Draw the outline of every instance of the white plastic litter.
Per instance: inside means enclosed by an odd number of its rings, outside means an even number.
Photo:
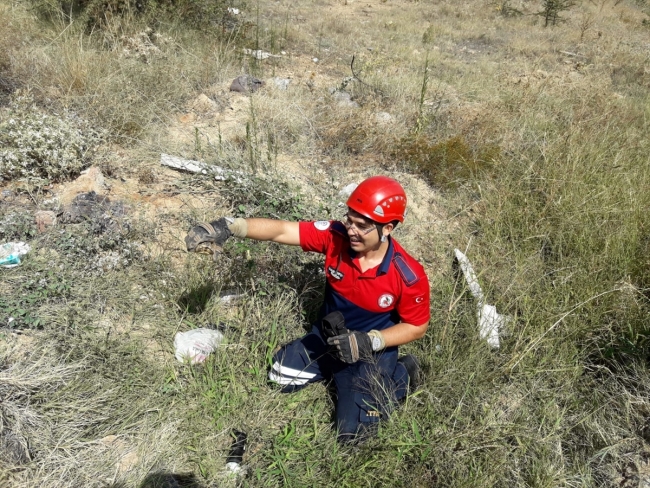
[[[485,303],[485,298],[475,273],[471,264],[467,257],[459,250],[455,248],[454,252],[469,288],[470,292],[477,301],[477,314],[480,338],[484,340],[493,348],[500,348],[500,330],[510,319],[510,317],[498,314],[495,306]]]
[[[203,328],[199,328],[185,332],[179,332],[174,336],[175,358],[181,362],[189,359],[191,363],[195,364],[204,362],[207,357],[220,345],[224,337],[222,333],[216,330]]]
[[[268,52],[263,51],[258,49],[259,50],[253,50],[246,48],[243,49],[244,54],[250,55],[256,59],[261,60],[267,59],[271,57],[276,58],[282,57],[279,55],[274,55]]]
[[[162,153],[160,159],[161,165],[176,169],[204,175],[213,174],[216,180],[221,181],[225,181],[229,175],[236,174],[244,174],[238,171],[230,171],[220,167],[206,164],[198,161],[186,159]],[[241,182],[241,180],[237,177],[237,181]]]
[[[240,10],[236,8],[232,7],[230,7],[227,9],[228,13],[229,13],[233,15],[238,15],[240,14]]]
[[[227,306],[232,306],[238,303],[246,295],[242,294],[238,294],[233,292],[227,292],[220,296],[219,301],[222,305]]]
[[[27,254],[31,249],[29,245],[23,242],[9,242],[0,246],[0,267],[9,268],[15,267],[21,264],[21,257]]]

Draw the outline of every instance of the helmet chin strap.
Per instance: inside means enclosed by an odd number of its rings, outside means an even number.
[[[387,236],[383,235],[383,230],[384,224],[376,224],[376,227],[377,229],[380,242],[386,242],[386,237]]]

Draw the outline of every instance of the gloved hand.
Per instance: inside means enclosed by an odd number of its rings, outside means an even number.
[[[196,226],[192,227],[185,238],[186,247],[189,252],[194,252],[206,254],[212,254],[214,260],[221,252],[226,240],[233,235],[228,226],[233,222],[223,217],[210,223],[203,223]]]
[[[369,361],[372,357],[373,350],[371,337],[368,333],[356,331],[349,331],[343,334],[327,338],[328,345],[333,346],[335,355],[342,361],[349,364],[353,364],[360,360]]]

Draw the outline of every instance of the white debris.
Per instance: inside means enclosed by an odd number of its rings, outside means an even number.
[[[12,268],[21,264],[21,257],[27,254],[31,249],[28,243],[22,242],[11,242],[0,245],[0,267],[7,268]]]
[[[182,158],[169,155],[162,153],[161,156],[161,165],[194,173],[198,173],[207,174],[206,164],[194,160],[190,160]]]
[[[162,153],[161,156],[161,165],[176,169],[204,175],[213,174],[216,180],[221,181],[225,181],[228,176],[236,174],[240,175],[244,174],[239,171],[233,171],[227,170],[218,166],[209,165],[198,161],[186,159]],[[237,181],[241,181],[238,177]]]
[[[470,292],[477,301],[477,314],[480,338],[485,340],[493,348],[499,348],[500,344],[499,330],[511,319],[509,317],[498,314],[495,306],[485,303],[485,298],[473,268],[467,257],[459,250],[454,249],[455,255],[462,272],[468,285]]]
[[[236,8],[232,7],[231,7],[227,9],[228,13],[232,15],[238,15],[240,14],[240,10]]]
[[[246,295],[242,294],[238,294],[231,292],[227,292],[220,296],[219,301],[222,305],[226,306],[230,306],[234,305],[242,299]]]
[[[220,345],[224,337],[222,333],[216,330],[203,328],[199,328],[185,332],[178,332],[174,338],[175,355],[176,359],[182,362],[188,359],[194,364],[204,362],[207,357]]]
[[[311,60],[315,63],[318,63],[319,61],[319,59],[315,57]]]
[[[349,197],[356,188],[357,188],[358,184],[354,183],[352,183],[347,185],[339,191],[338,196],[345,198]]]
[[[279,55],[274,55],[268,52],[260,50],[252,50],[247,48],[243,48],[244,55],[245,54],[250,55],[256,59],[261,60],[267,59],[271,57],[276,57],[274,58],[282,57]]]

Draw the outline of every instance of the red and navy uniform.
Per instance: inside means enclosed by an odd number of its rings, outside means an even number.
[[[387,252],[381,264],[377,267],[361,272],[356,254],[350,247],[346,228],[339,222],[300,222],[300,243],[303,250],[317,252],[325,254],[325,272],[327,279],[326,293],[321,316],[337,310],[344,315],[347,329],[365,331],[385,329],[399,322],[404,322],[414,325],[422,325],[428,323],[430,316],[429,284],[423,267],[405,251],[394,239],[390,238]]]
[[[401,322],[419,326],[427,324],[430,318],[429,283],[422,266],[403,250],[397,241],[389,237],[388,249],[380,265],[362,272],[355,252],[350,247],[347,232],[342,223],[334,221],[300,222],[300,244],[303,250],[325,254],[325,271],[327,282],[321,317],[338,310],[344,315],[346,328],[359,331],[382,330]],[[374,354],[373,361],[362,361],[348,365],[329,354],[327,345],[321,333],[320,319],[309,334],[284,346],[274,355],[274,363],[269,374],[270,380],[283,386],[282,392],[296,391],[315,381],[334,380],[337,392],[337,426],[340,440],[352,439],[375,424],[382,416],[386,416],[394,405],[407,394],[408,375],[403,365],[397,362],[397,347],[390,347]]]

